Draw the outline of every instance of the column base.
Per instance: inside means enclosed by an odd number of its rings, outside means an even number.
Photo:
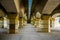
[[[14,34],[15,32],[15,24],[10,24],[9,31],[10,34]]]

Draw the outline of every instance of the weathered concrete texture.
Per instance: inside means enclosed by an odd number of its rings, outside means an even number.
[[[0,34],[0,40],[60,40],[60,33],[44,33],[38,32],[40,33],[36,32],[36,29],[34,28],[35,27],[30,24],[27,24],[24,28],[20,29],[20,33],[18,34]]]

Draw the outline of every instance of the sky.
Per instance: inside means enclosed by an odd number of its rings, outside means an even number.
[[[28,18],[30,18],[30,13],[32,4],[32,0],[29,0],[28,3],[29,3],[28,6],[29,6],[28,9],[29,9],[28,14]]]

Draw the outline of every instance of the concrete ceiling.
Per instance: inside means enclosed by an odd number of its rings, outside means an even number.
[[[60,0],[33,0],[32,7],[32,12],[39,11],[40,13],[47,14],[51,14],[56,7],[60,4]],[[20,4],[18,2],[16,2],[17,0],[16,1],[12,0],[0,0],[0,2],[4,8],[5,8],[7,12],[17,12],[18,9],[18,13],[20,8],[18,7],[20,5],[21,7],[23,6],[25,8],[25,12],[29,13],[28,12],[28,0],[21,0],[21,4]],[[15,3],[18,3],[19,4],[18,6],[17,4]],[[20,2],[20,0],[18,1]]]
[[[37,14],[35,13],[38,12],[42,13],[43,9],[46,4],[46,2],[49,0],[33,0],[31,10],[31,15]]]
[[[34,12],[35,15],[38,10],[41,14],[49,14],[47,15],[52,14],[54,13],[52,13],[60,3],[60,0],[33,0],[31,12],[31,14],[32,16]],[[59,9],[60,9],[60,8],[59,7]]]
[[[60,0],[48,0],[48,1],[45,6],[42,13],[45,14],[51,14],[54,9],[60,4]]]
[[[29,11],[28,10],[28,0],[1,0],[0,2],[7,12],[19,12],[21,8],[20,9],[21,6],[25,8],[25,12]]]
[[[16,7],[14,1],[15,0],[1,0],[0,2],[6,10],[8,12],[17,12]]]

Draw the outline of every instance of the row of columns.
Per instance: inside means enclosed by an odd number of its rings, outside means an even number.
[[[25,26],[27,24],[24,22],[28,22],[26,21],[28,20],[22,17],[18,17],[18,15],[13,16],[14,15],[9,16],[10,18],[9,17],[10,22],[9,26],[10,24],[9,28],[10,26],[9,31],[9,33],[18,33],[19,28],[21,28]],[[25,17],[26,17],[26,16],[25,15]],[[25,23],[25,24],[24,25],[24,23]]]
[[[8,15],[9,21],[9,33],[15,33],[16,28],[15,27],[15,23],[16,21],[15,20],[17,15],[15,14],[10,14]]]
[[[7,28],[9,30],[8,33],[18,33],[18,29],[26,25],[27,23],[27,18],[25,14],[25,17],[19,18],[17,14],[10,14],[5,18],[7,19],[1,18],[0,19],[0,23],[2,23],[0,26],[0,28],[4,28],[4,21],[5,19],[8,23]]]
[[[51,22],[54,22],[54,18],[53,18],[49,15],[43,14],[43,16],[42,14],[40,18],[38,18],[35,16],[31,18],[31,24],[33,24],[37,29],[37,31],[42,32],[51,32],[50,28],[54,26],[52,26],[53,23]]]
[[[50,24],[52,24],[52,21],[54,21],[54,18],[52,18],[48,15],[42,15],[42,17],[40,18],[38,18],[35,16],[31,18],[31,22],[34,26],[35,24],[35,26],[39,31],[44,32],[50,32],[50,27],[54,27]],[[9,33],[17,33],[18,32],[18,28],[24,26],[22,25],[26,25],[22,23],[26,22],[24,23],[26,23],[27,19],[25,18],[18,18],[18,15],[14,14],[9,14],[8,18],[9,20],[9,25],[8,30],[9,28]],[[4,18],[0,18],[0,19],[2,22],[2,28],[4,28]],[[13,17],[13,15],[14,15],[14,16]],[[20,24],[21,24],[21,25],[20,26]]]

